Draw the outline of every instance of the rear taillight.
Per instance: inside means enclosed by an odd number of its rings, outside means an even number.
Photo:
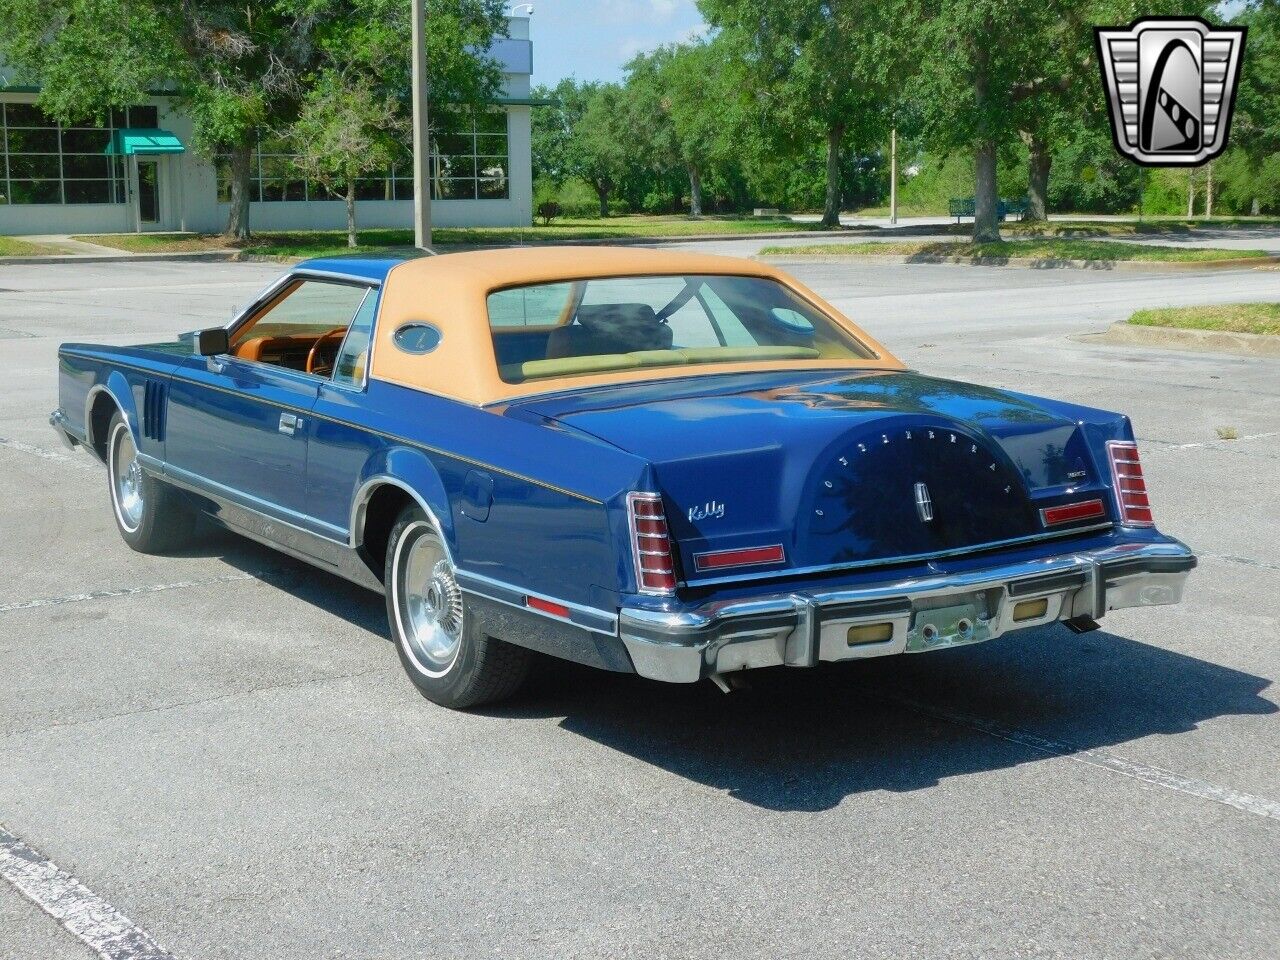
[[[1138,526],[1153,526],[1153,518],[1136,444],[1130,441],[1110,441],[1106,444],[1117,504],[1121,520],[1124,524]]]
[[[676,581],[669,530],[661,497],[650,493],[630,493],[627,498],[630,529],[638,589],[643,593],[670,594],[674,592]]]

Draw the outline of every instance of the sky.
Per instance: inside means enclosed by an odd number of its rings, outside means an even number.
[[[706,26],[693,0],[535,0],[531,23],[534,63],[533,83],[553,85],[569,75],[584,80],[619,80],[622,76],[622,66],[637,53],[651,50],[663,44],[687,40],[702,33]],[[513,3],[510,9],[517,15],[527,15],[527,7]]]
[[[584,80],[621,80],[623,65],[637,53],[651,50],[663,44],[684,41],[705,34],[706,26],[694,0],[535,0],[531,23],[534,57],[533,84],[553,85],[569,75]],[[1242,0],[1225,0],[1219,4],[1219,13],[1224,19],[1234,15],[1242,5]],[[527,5],[512,3],[509,9],[521,16],[528,14]]]

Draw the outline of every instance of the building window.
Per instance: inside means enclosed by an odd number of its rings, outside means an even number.
[[[0,105],[0,204],[106,204],[126,202],[123,157],[103,155],[114,129],[130,127],[156,128],[159,110],[153,106],[137,106],[122,110],[112,110],[105,126],[88,121],[71,125],[59,124],[33,104],[7,102]]]
[[[433,160],[431,175],[433,199],[504,199],[509,197],[509,156],[506,111],[500,107],[480,111],[443,111],[432,140]]]
[[[435,124],[429,170],[433,199],[505,199],[509,197],[509,157],[506,110],[499,107],[481,111],[443,111]],[[265,137],[260,140],[251,162],[250,200],[254,202],[276,202],[330,200],[342,199],[315,182],[306,179],[282,139]],[[385,170],[371,173],[356,182],[357,200],[407,200],[413,198],[412,159],[408,159]],[[221,155],[215,158],[218,202],[230,203],[231,179],[229,156]],[[408,143],[404,155],[411,157]]]

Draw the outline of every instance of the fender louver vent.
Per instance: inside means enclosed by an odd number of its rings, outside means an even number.
[[[142,430],[144,437],[162,442],[165,437],[165,426],[167,406],[167,384],[164,382],[147,380],[144,387],[144,399],[142,415]]]

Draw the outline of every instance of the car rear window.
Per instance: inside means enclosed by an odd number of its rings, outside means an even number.
[[[521,286],[493,292],[488,297],[488,315],[501,377],[508,383],[633,369],[720,363],[870,359],[874,355],[842,327],[781,284],[768,278],[710,275],[667,275],[609,278]]]

